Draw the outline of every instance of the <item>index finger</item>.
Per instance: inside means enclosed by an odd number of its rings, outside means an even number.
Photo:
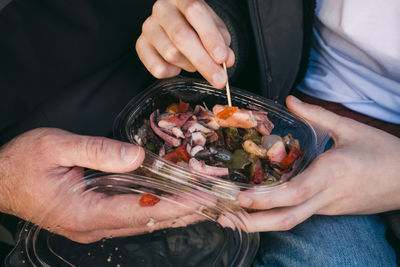
[[[198,34],[188,22],[181,12],[172,5],[168,5],[167,3],[162,3],[162,8],[156,9],[156,18],[161,26],[165,31],[171,41],[177,48],[192,64],[204,78],[217,88],[223,88],[227,81],[227,76],[220,63],[216,63],[209,53],[203,45]],[[224,40],[219,38],[222,46],[226,46]]]
[[[190,24],[195,30],[199,36],[202,43],[208,52],[213,58],[216,63],[221,64],[227,61],[229,51],[228,46],[231,42],[229,32],[224,23],[220,20],[217,27],[217,23],[212,15],[214,14],[216,19],[218,18],[211,8],[207,7],[207,4],[200,0],[178,0],[176,3],[178,8],[182,13]]]

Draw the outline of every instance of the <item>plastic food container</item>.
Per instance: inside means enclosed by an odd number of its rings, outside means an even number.
[[[93,173],[86,176],[84,180],[72,187],[69,191],[71,197],[78,195],[83,197],[87,194],[101,194],[112,196],[118,194],[141,194],[150,193],[159,197],[163,201],[168,201],[178,207],[182,207],[182,201],[176,202],[169,196],[179,195],[180,199],[189,199],[196,204],[196,210],[192,204],[193,213],[198,217],[195,221],[181,222],[177,219],[177,225],[134,236],[118,237],[105,239],[89,244],[80,244],[36,226],[26,223],[21,231],[18,243],[6,260],[6,266],[97,266],[153,266],[250,266],[258,247],[259,237],[257,233],[247,233],[245,221],[247,213],[218,196],[204,197],[209,191],[206,187],[199,188],[194,185],[188,187],[171,182],[167,183],[151,177],[144,177],[132,174],[117,174]],[[229,221],[230,227],[223,227],[218,222],[218,218],[222,215]],[[197,192],[202,192],[202,197]]]
[[[139,171],[147,170],[147,172],[152,172],[167,179],[181,180],[184,184],[190,181],[195,183],[202,181],[212,185],[214,189],[229,192],[231,199],[233,199],[239,190],[254,189],[261,192],[283,184],[300,172],[310,163],[317,153],[317,142],[316,133],[309,123],[302,119],[295,116],[281,105],[272,101],[240,89],[231,88],[232,105],[244,108],[254,107],[268,112],[268,119],[273,122],[274,128],[271,134],[276,134],[282,137],[290,133],[299,141],[303,155],[295,163],[291,171],[285,174],[280,181],[268,184],[264,184],[258,185],[234,182],[200,174],[194,174],[183,168],[165,161],[153,153],[149,151],[144,166]],[[210,109],[216,104],[227,105],[227,99],[225,90],[216,89],[204,82],[198,80],[179,77],[165,80],[159,82],[147,89],[140,95],[131,100],[117,118],[114,125],[114,134],[116,138],[133,143],[137,143],[135,139],[138,129],[142,126],[145,119],[149,119],[151,113],[157,109],[163,111],[173,103],[177,103],[181,100],[189,104],[192,108],[197,104],[201,105],[206,104]]]
[[[162,229],[153,229],[153,221],[148,232],[139,235],[109,238],[90,244],[80,244],[29,223],[26,223],[20,232],[18,243],[6,260],[6,267],[23,266],[152,266],[251,266],[259,244],[259,234],[249,232],[249,214],[235,204],[235,197],[240,190],[253,189],[257,192],[264,192],[283,185],[292,177],[302,171],[317,154],[317,143],[315,131],[307,122],[293,115],[282,106],[269,100],[242,90],[231,88],[232,104],[241,107],[252,106],[268,112],[268,117],[275,125],[272,134],[284,135],[291,133],[300,143],[303,154],[296,162],[291,172],[286,174],[285,180],[271,184],[257,185],[237,183],[193,172],[171,163],[148,151],[144,162],[136,171],[126,174],[109,174],[96,172],[87,174],[82,182],[78,183],[69,190],[71,196],[90,194],[103,194],[107,196],[118,194],[153,194],[163,201],[168,201],[178,207],[182,207],[182,202],[173,200],[170,196],[176,196],[196,203],[197,208],[192,211],[200,220],[186,222],[177,217],[177,224],[170,225]],[[174,78],[161,81],[147,89],[140,95],[133,99],[129,103],[115,120],[114,129],[115,138],[136,144],[134,137],[138,129],[155,109],[163,110],[171,104],[181,100],[188,103],[192,106],[205,103],[208,107],[227,103],[225,91],[216,89],[198,79]]]

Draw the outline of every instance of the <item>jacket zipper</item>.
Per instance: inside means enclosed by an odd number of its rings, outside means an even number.
[[[251,19],[253,29],[255,42],[258,49],[257,53],[259,58],[260,78],[260,83],[261,89],[266,88],[263,91],[266,97],[272,99],[271,91],[272,75],[271,75],[267,52],[266,53],[265,44],[261,28],[262,27],[261,23],[260,14],[259,15],[260,9],[257,0],[249,0],[248,3],[250,15],[250,21]],[[267,1],[263,0],[261,1]]]

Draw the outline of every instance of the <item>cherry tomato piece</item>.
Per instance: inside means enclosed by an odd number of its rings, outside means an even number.
[[[189,107],[189,103],[187,103],[183,102],[180,98],[178,108],[178,113],[184,113],[188,111]]]
[[[289,169],[292,165],[292,164],[304,153],[297,148],[298,147],[292,146],[287,156],[279,163],[281,167],[285,170]]]
[[[160,200],[160,198],[154,195],[149,193],[146,193],[142,195],[139,201],[140,206],[145,207],[149,207],[153,206],[159,202]]]
[[[189,161],[191,157],[189,153],[187,151],[185,146],[183,145],[181,145],[174,150],[166,154],[163,158],[174,163],[176,163],[180,161],[189,162]]]
[[[165,111],[167,113],[174,114],[178,113],[178,104],[174,103],[176,104],[171,104],[170,107],[169,105]]]
[[[262,183],[265,179],[264,171],[263,170],[260,165],[260,167],[256,167],[254,174],[253,181],[254,184],[258,184]]]

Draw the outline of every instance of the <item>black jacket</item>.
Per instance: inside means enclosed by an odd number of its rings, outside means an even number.
[[[40,127],[56,127],[82,134],[95,135],[108,135],[111,131],[113,120],[131,98],[154,81],[139,60],[134,49],[136,40],[140,34],[143,21],[151,14],[152,1],[143,1],[121,0],[116,1],[100,0],[73,0],[69,1],[51,0],[0,0],[0,145],[17,135],[30,129]]]
[[[134,50],[134,44],[140,33],[142,23],[146,17],[150,15],[154,1],[132,1],[128,0],[110,1],[100,0],[70,1],[48,0],[2,0],[0,6],[0,88],[1,92],[0,109],[0,145],[23,132],[36,127],[57,127],[83,134],[98,135],[107,135],[112,125],[112,121],[128,100],[153,81],[138,59]],[[236,64],[231,70],[233,84],[244,89],[257,92],[269,98],[282,102],[300,76],[306,58],[307,36],[304,26],[309,22],[307,12],[310,8],[303,9],[303,0],[206,0],[226,22],[232,35],[232,45],[237,57]]]
[[[232,48],[235,52],[237,69],[233,75],[243,75],[239,78],[233,77],[233,81],[242,80],[240,87],[245,88],[249,78],[254,71],[258,73],[257,77],[258,81],[259,93],[270,99],[283,103],[292,88],[302,79],[306,70],[309,53],[315,5],[315,0],[232,0],[228,1],[218,0],[206,0],[227,24],[232,37]],[[248,54],[246,50],[251,50]],[[247,68],[251,70],[246,72]]]

